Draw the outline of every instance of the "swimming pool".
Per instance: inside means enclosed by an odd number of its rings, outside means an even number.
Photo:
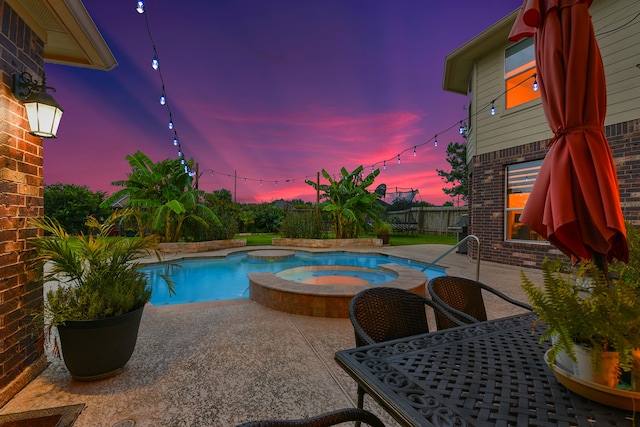
[[[378,270],[381,264],[395,263],[422,270],[427,266],[415,261],[377,254],[369,254],[338,252],[308,253],[304,252],[295,252],[294,256],[275,260],[250,257],[246,251],[229,255],[223,258],[206,258],[186,259],[165,263],[153,264],[142,268],[149,275],[152,292],[151,303],[156,306],[232,299],[249,297],[249,273],[277,273],[283,270],[307,266],[352,266]],[[160,275],[166,272],[166,268],[175,284],[175,295],[169,295],[166,285]],[[430,268],[424,272],[430,278],[446,275],[443,269]],[[386,273],[388,281],[394,276]],[[386,280],[375,284],[383,284]]]

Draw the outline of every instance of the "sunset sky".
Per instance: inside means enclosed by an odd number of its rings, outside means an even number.
[[[314,179],[321,168],[336,176],[342,166],[351,171],[361,164],[370,173],[372,165],[382,170],[373,186],[385,183],[389,191],[419,189],[415,200],[439,204],[452,199],[441,191],[445,184],[435,169],[449,169],[445,153],[448,142],[464,142],[458,131],[459,121],[465,119],[468,98],[442,90],[444,57],[520,6],[521,0],[482,2],[475,0],[236,0],[196,1],[146,0],[146,11],[175,128],[184,155],[197,161],[200,173],[199,187],[207,192],[224,188],[231,191],[238,202],[246,203],[298,198],[315,201],[315,190],[304,183],[305,178]],[[159,103],[162,87],[159,73],[150,66],[154,53],[143,15],[136,13],[136,0],[97,1],[84,1],[88,10],[120,65],[108,72],[46,63],[47,83],[58,90],[52,94],[65,111],[56,140],[44,140],[44,183],[71,183],[110,193],[118,189],[109,183],[125,178],[130,168],[124,157],[140,149],[155,162],[177,156],[167,108]]]

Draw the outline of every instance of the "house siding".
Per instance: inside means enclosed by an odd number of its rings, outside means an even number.
[[[547,151],[546,144],[552,135],[539,99],[505,111],[504,49],[512,44],[506,40],[502,44],[498,43],[489,51],[481,49],[471,70],[465,70],[471,83],[471,123],[468,141],[469,185],[469,232],[478,236],[481,242],[481,259],[511,265],[539,268],[545,257],[565,256],[549,243],[505,242],[505,196],[506,188],[505,169],[507,165],[544,158]],[[640,20],[630,19],[640,11],[637,0],[599,0],[593,2],[590,10],[596,36],[604,63],[607,86],[607,113],[605,121],[605,133],[611,147],[617,169],[622,210],[625,219],[640,227],[640,126],[640,45]],[[470,257],[477,257],[477,248],[474,242],[469,244]],[[492,100],[496,109],[496,115],[489,114]],[[483,39],[483,34],[473,39],[479,44]],[[501,26],[505,22],[510,28],[513,22],[501,21]]]
[[[1,64],[0,105],[0,314],[0,408],[46,366],[43,347],[43,333],[42,322],[35,322],[29,313],[42,312],[43,292],[41,270],[33,267],[34,251],[28,247],[28,240],[38,235],[39,231],[28,223],[29,218],[43,215],[43,156],[42,139],[29,134],[25,111],[21,103],[14,98],[11,92],[12,74],[26,71],[35,76],[42,76],[44,44],[4,0],[0,0],[0,60]]]
[[[546,147],[548,140],[542,140],[475,156],[470,165],[470,185],[472,189],[469,200],[470,223],[469,232],[477,236],[481,243],[481,259],[494,262],[518,266],[539,268],[544,258],[566,257],[558,249],[547,243],[534,243],[506,241],[504,235],[505,219],[506,167],[512,164],[540,159],[544,158],[547,151]],[[622,209],[624,217],[636,226],[640,226],[640,174],[636,171],[640,170],[640,118],[629,121],[605,126],[605,134],[609,142],[616,163]],[[470,242],[469,257],[477,258],[477,246]]]
[[[473,143],[470,147],[468,160],[475,156],[505,149],[509,147],[551,138],[552,134],[543,112],[540,98],[517,107],[505,111],[504,50],[513,43],[506,41],[502,46],[476,59],[471,78],[473,96],[472,105],[471,136]],[[630,21],[630,14],[639,12],[637,0],[600,0],[593,3],[590,9],[597,39],[604,65],[607,84],[607,113],[605,125],[624,123],[639,117],[640,99],[640,71],[636,65],[640,62],[640,44],[634,41],[640,39],[640,20]],[[496,109],[496,115],[491,116],[489,111],[492,100]]]

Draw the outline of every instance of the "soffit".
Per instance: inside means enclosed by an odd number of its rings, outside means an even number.
[[[44,60],[47,62],[84,67],[103,70],[111,70],[118,63],[83,4],[81,0],[5,0],[44,42]]]
[[[453,52],[446,56],[445,61],[444,73],[442,86],[444,90],[465,95],[468,95],[469,82],[474,63],[480,58],[488,53],[504,46],[508,43],[508,36],[519,11],[517,8],[516,10]]]

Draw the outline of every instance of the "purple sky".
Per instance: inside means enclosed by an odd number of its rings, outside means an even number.
[[[457,123],[465,118],[468,98],[442,90],[444,57],[521,5],[521,0],[480,1],[474,0],[232,0],[200,1],[146,0],[146,9],[176,130],[185,156],[198,162],[201,175],[199,187],[207,192],[223,188],[234,192],[234,172],[237,176],[235,200],[245,203],[297,198],[315,201],[315,191],[303,182],[324,168],[333,176],[344,166],[350,171],[362,164],[369,173],[373,164],[382,170],[373,187],[385,183],[389,190],[418,188],[417,200],[440,204],[451,199],[441,191],[444,184],[435,169],[449,169],[445,153],[448,142],[462,142]],[[124,157],[140,149],[155,162],[177,156],[167,108],[158,103],[162,90],[160,76],[152,68],[153,49],[143,15],[136,13],[134,0],[88,1],[84,3],[120,65],[107,72],[46,63],[47,83],[58,90],[53,95],[65,111],[56,140],[44,140],[44,173],[46,185],[58,182],[86,185],[93,190],[116,191],[110,182],[126,178],[130,168]],[[438,133],[438,147],[432,141]]]

